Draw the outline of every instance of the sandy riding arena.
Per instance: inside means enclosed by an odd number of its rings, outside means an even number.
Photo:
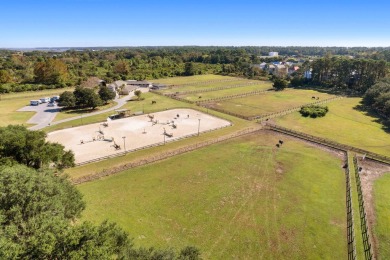
[[[76,163],[79,163],[119,153],[159,143],[168,142],[191,135],[196,135],[199,127],[199,133],[216,129],[223,127],[230,126],[230,122],[190,109],[174,109],[161,112],[114,120],[109,119],[103,123],[98,123],[77,127],[56,131],[48,134],[48,141],[62,143],[66,149],[71,149],[75,152]]]

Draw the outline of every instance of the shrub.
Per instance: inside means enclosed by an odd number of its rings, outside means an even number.
[[[310,116],[312,118],[322,117],[325,116],[328,111],[328,107],[327,106],[311,105],[305,105],[307,106],[302,106],[299,112],[300,112],[302,116],[306,117]]]

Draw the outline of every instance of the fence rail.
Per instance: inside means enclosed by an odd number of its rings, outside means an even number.
[[[217,80],[201,81],[190,83],[179,84],[175,85],[176,84],[170,85],[169,86],[169,87],[174,88],[179,88],[185,86],[193,86],[206,84],[211,83],[223,82],[236,81],[243,81],[247,79],[235,78],[233,79],[225,79]]]
[[[354,260],[357,258],[356,247],[355,235],[354,228],[354,217],[352,203],[351,187],[350,168],[348,163],[349,161],[349,154],[347,151],[346,154],[345,164],[349,166],[345,168],[346,180],[346,198],[347,220],[347,232],[348,254],[348,259],[350,260]]]
[[[270,91],[271,90],[257,90],[255,91],[247,92],[239,94],[224,96],[213,98],[197,101],[194,102],[199,105],[203,103],[209,103],[215,101],[227,100],[237,98],[243,97],[260,94],[266,93]]]
[[[198,93],[210,92],[215,91],[228,89],[235,88],[244,87],[250,85],[255,85],[260,83],[254,82],[247,82],[249,83],[242,84],[238,84],[226,86],[216,87],[210,88],[206,88],[194,90],[185,91],[172,93],[165,93],[165,95],[182,95]]]
[[[127,163],[126,164],[108,169],[104,169],[100,172],[95,174],[82,177],[72,180],[72,183],[77,185],[82,183],[87,182],[118,173],[128,169],[134,168],[168,158],[191,151],[211,145],[217,143],[234,138],[245,135],[253,133],[261,130],[261,128],[249,128],[224,136],[219,137],[209,140],[193,144],[180,148],[160,153],[159,154],[135,161]],[[116,155],[117,156],[124,155],[124,152]],[[161,143],[158,145],[162,145]]]
[[[271,130],[289,135],[302,139],[323,145],[332,148],[339,150],[346,151],[353,151],[360,154],[364,154],[367,159],[369,159],[390,165],[390,157],[378,154],[365,150],[355,147],[339,143],[328,139],[315,136],[279,126],[274,124],[266,123],[266,127],[267,127]]]
[[[95,162],[97,162],[111,158],[113,158],[125,155],[128,153],[146,149],[154,147],[159,146],[165,145],[167,143],[184,139],[195,136],[198,136],[198,133],[194,133],[192,134],[186,135],[179,137],[165,140],[165,141],[152,144],[128,150],[105,156],[85,161],[76,164],[76,166],[80,166]],[[228,127],[232,125],[232,123],[228,124],[230,125],[222,126],[220,127],[202,131],[198,132],[200,133],[205,133],[217,130]]]
[[[359,204],[359,208],[361,227],[363,243],[365,258],[370,260],[374,257],[372,248],[372,244],[370,239],[368,222],[367,219],[365,211],[364,202],[364,198],[362,190],[360,177],[359,172],[359,168],[358,161],[356,156],[354,156],[353,160],[355,176],[357,188],[358,200]]]

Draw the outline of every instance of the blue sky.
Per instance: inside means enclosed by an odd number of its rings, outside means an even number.
[[[34,0],[0,0],[1,19],[0,26],[0,48],[45,47],[127,46],[188,45],[261,46],[390,46],[390,1],[381,0],[361,1],[341,0],[337,1],[305,0],[281,0],[277,1],[249,0],[226,1],[214,0],[159,0]]]

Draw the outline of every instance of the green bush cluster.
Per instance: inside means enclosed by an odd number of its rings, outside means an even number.
[[[328,111],[328,107],[327,106],[313,105],[305,105],[307,106],[302,106],[299,112],[300,112],[302,116],[306,117],[310,116],[312,118],[322,117],[325,116]]]

